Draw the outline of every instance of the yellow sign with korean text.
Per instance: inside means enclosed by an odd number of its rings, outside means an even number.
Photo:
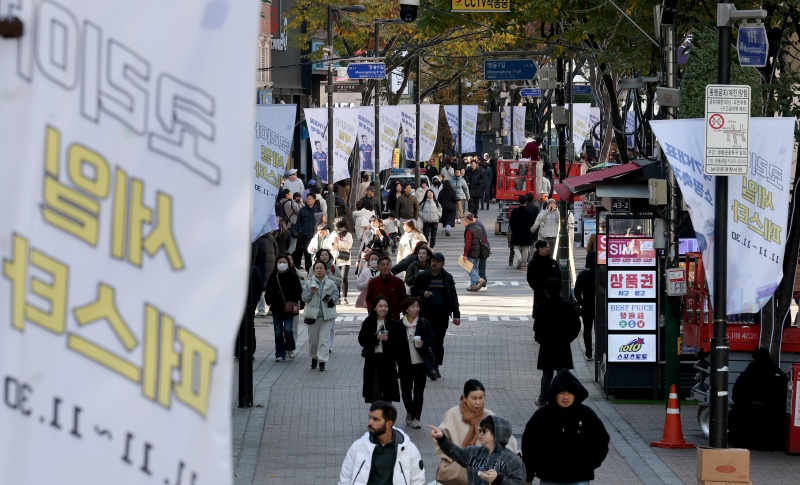
[[[451,0],[451,12],[462,12],[460,13],[473,12],[500,13],[511,11],[511,0]]]
[[[247,233],[251,211],[252,156],[254,113],[251,78],[257,63],[250,50],[258,28],[258,3],[143,0],[120,16],[122,2],[93,0],[30,0],[11,10],[24,24],[23,36],[0,44],[0,127],[0,171],[0,208],[0,342],[0,430],[9,438],[0,442],[0,483],[61,484],[230,484],[232,479],[231,436],[231,387],[233,343],[239,326],[250,272],[250,242]]]

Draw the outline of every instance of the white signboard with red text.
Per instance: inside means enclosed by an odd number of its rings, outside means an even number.
[[[616,270],[608,270],[608,299],[656,299],[656,288],[655,284],[656,276],[656,271]]]
[[[628,334],[610,334],[608,337],[608,363],[656,362],[657,353],[656,334]]]
[[[656,266],[656,251],[654,247],[653,239],[647,238],[611,238],[607,240],[607,255],[609,267],[618,266],[633,266],[652,267]]]
[[[657,328],[657,315],[655,302],[608,302],[608,326],[609,330],[631,331],[655,331]]]

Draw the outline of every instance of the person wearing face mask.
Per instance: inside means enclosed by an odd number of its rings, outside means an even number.
[[[355,305],[358,308],[369,308],[366,303],[366,292],[370,279],[377,277],[380,273],[378,267],[378,262],[382,255],[377,252],[369,252],[366,258],[362,260],[357,279],[356,286],[360,292]]]
[[[452,442],[458,444],[462,449],[471,446],[480,446],[479,425],[484,418],[495,415],[492,411],[484,407],[486,390],[483,384],[478,379],[471,379],[465,382],[459,405],[450,408],[445,414],[441,423],[438,427]],[[436,442],[436,452],[441,460],[436,473],[436,480],[442,485],[468,485],[467,471],[451,458],[444,454]],[[511,435],[505,447],[517,455],[517,440]]]
[[[274,270],[270,276],[266,288],[265,294],[272,313],[275,338],[275,356],[276,362],[283,362],[287,356],[291,359],[295,358],[297,354],[293,329],[296,313],[286,312],[286,303],[291,302],[299,305],[302,291],[300,279],[293,266],[291,256],[285,253],[277,258]]]
[[[308,326],[309,346],[309,352],[312,359],[311,368],[315,369],[319,366],[319,371],[323,372],[327,370],[326,366],[329,356],[328,339],[333,322],[337,316],[336,307],[339,293],[335,282],[328,274],[328,268],[325,262],[318,261],[312,266],[313,273],[303,282],[301,298],[305,305],[303,314],[305,322]]]
[[[434,193],[434,198],[438,198],[438,196],[442,189],[442,183],[441,179],[438,175],[433,177],[432,181],[432,185],[430,188]]]
[[[390,322],[388,317],[389,309],[389,302],[384,298],[379,296],[374,302],[370,313],[363,322],[358,337],[358,341],[362,348],[361,354],[364,359],[362,395],[367,403],[372,403],[378,400],[390,402],[400,402],[400,395],[394,359],[388,344],[388,339]]]

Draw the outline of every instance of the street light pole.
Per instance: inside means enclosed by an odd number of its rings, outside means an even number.
[[[329,63],[328,68],[327,86],[328,90],[327,97],[327,112],[328,116],[327,137],[327,170],[328,174],[327,178],[328,184],[327,209],[328,225],[332,224],[335,216],[335,197],[333,193],[333,180],[334,176],[333,163],[334,148],[333,137],[333,125],[334,121],[333,100],[333,55],[334,57],[332,28],[333,22],[333,13],[334,9],[332,4],[328,4],[327,15],[327,39]]]
[[[374,93],[375,131],[375,144],[373,149],[374,155],[374,178],[373,183],[376,195],[374,199],[376,202],[375,212],[380,216],[382,215],[381,207],[382,197],[382,192],[380,184],[380,155],[381,147],[380,116],[380,80],[375,78],[374,85]],[[375,18],[374,31],[374,57],[378,58],[380,55],[379,41],[380,37],[380,27],[381,21]]]
[[[420,157],[421,107],[421,53],[417,56],[416,71],[416,82],[415,91],[416,111],[415,156],[415,189],[420,188]]]
[[[462,119],[462,88],[463,80],[461,74],[459,74],[458,95],[458,144],[455,156],[459,158],[462,151],[462,137],[463,133],[462,126],[463,126]]]

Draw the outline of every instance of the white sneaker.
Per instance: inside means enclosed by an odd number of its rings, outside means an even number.
[[[256,312],[254,316],[257,318],[265,318],[267,315],[267,313],[263,311],[259,312]]]
[[[278,357],[274,360],[277,362],[283,362],[285,360],[284,357]]]
[[[414,419],[413,418],[409,413],[407,413],[405,421],[406,426],[413,426]]]
[[[422,426],[419,420],[414,419],[414,420],[411,421],[410,427],[414,429],[421,429],[422,427]]]
[[[287,355],[290,359],[294,359],[298,354],[299,353],[295,350],[296,351],[289,351],[288,350]]]

